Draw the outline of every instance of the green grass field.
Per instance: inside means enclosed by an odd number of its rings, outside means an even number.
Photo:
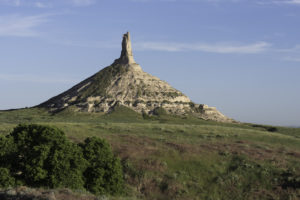
[[[203,199],[219,200],[224,199],[300,199],[300,128],[274,127],[249,124],[227,124],[202,120],[188,116],[184,117],[164,115],[152,117],[143,116],[123,107],[118,107],[114,112],[106,115],[102,114],[74,113],[71,109],[52,115],[45,110],[35,108],[7,111],[0,111],[0,134],[8,134],[18,123],[34,123],[55,126],[63,130],[69,138],[75,142],[79,142],[90,136],[95,136],[107,139],[112,146],[115,152],[122,160],[126,185],[123,195],[119,197],[112,197],[112,199]]]

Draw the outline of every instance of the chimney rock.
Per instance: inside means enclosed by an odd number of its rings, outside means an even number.
[[[133,57],[131,45],[130,34],[128,31],[127,33],[123,35],[122,48],[121,55],[119,59],[118,58],[119,62],[120,62],[124,64],[134,64],[135,62]]]

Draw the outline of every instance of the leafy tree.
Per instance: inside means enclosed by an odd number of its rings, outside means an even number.
[[[84,143],[78,145],[69,141],[61,130],[52,127],[32,124],[34,125],[19,125],[7,137],[0,137],[0,187],[5,187],[12,186],[16,183],[19,185],[24,185],[35,187],[39,187],[43,186],[53,188],[62,187],[66,187],[74,189],[80,189],[85,188],[90,191],[97,194],[113,194],[121,192],[123,181],[123,175],[120,160],[114,156],[110,146],[105,140],[95,137],[86,139]]]
[[[81,146],[83,150],[84,157],[89,163],[88,167],[84,173],[85,179],[85,187],[90,191],[96,194],[103,194],[108,193],[113,194],[118,193],[122,190],[123,180],[122,169],[120,161],[117,157],[115,157],[111,149],[109,144],[104,140],[96,137],[87,138]]]
[[[10,154],[9,156],[14,158],[14,160],[11,164],[11,168],[14,173],[16,178],[24,181],[26,185],[33,186],[45,186],[54,188],[57,187],[83,188],[84,181],[82,173],[85,168],[87,163],[82,154],[81,148],[67,140],[64,134],[61,130],[47,126],[35,125],[18,125],[8,137],[10,139],[12,137],[17,150]]]

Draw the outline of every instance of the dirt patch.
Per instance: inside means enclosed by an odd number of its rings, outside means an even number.
[[[141,137],[129,135],[118,135],[117,138],[110,138],[108,139],[113,148],[115,153],[122,159],[139,160],[151,157],[151,155],[155,155],[158,154],[161,148],[156,141],[151,139],[152,138],[145,137]]]

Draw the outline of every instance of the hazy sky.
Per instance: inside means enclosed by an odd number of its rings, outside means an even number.
[[[0,109],[16,108],[36,105],[60,93],[112,63],[120,55],[122,34],[131,31],[135,59],[145,71],[166,81],[190,97],[194,102],[216,107],[226,115],[240,121],[280,125],[300,125],[300,0],[104,0],[0,0]]]

